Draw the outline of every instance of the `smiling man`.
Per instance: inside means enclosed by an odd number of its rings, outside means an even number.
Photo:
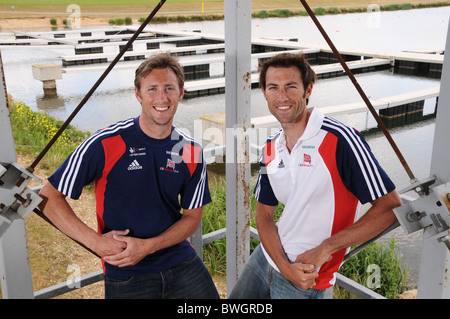
[[[135,76],[135,95],[142,107],[141,116],[119,122],[95,133],[81,144],[49,179],[40,192],[44,200],[41,208],[46,216],[62,231],[101,256],[105,277],[105,298],[218,298],[218,294],[210,275],[190,244],[187,240],[198,228],[201,222],[204,206],[211,201],[203,152],[199,144],[172,125],[178,104],[183,98],[184,76],[182,66],[169,54],[162,53],[151,57],[137,68]],[[85,225],[76,215],[66,200],[66,196],[78,200],[84,186],[95,183],[96,205],[98,225],[97,232]]]
[[[326,297],[325,290],[333,286],[337,272],[349,247],[373,238],[397,220],[392,210],[402,204],[394,185],[375,159],[364,139],[357,131],[323,114],[317,109],[307,108],[308,100],[311,95],[316,75],[302,54],[280,54],[265,62],[260,70],[260,84],[270,111],[281,124],[282,129],[267,140],[260,163],[260,172],[255,191],[257,201],[256,220],[261,243],[252,254],[229,298],[286,298],[317,299]],[[278,222],[274,223],[274,211],[279,202],[284,203],[284,210]],[[360,204],[369,202],[373,205],[360,219],[358,215]]]

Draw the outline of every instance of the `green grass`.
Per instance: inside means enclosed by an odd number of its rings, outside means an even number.
[[[339,272],[343,275],[365,286],[367,286],[379,294],[389,299],[395,299],[406,290],[408,272],[406,267],[402,267],[402,261],[394,238],[388,242],[376,241],[369,245],[343,264]],[[349,292],[339,288],[334,291],[341,299],[355,298]]]
[[[57,120],[43,112],[37,112],[33,111],[24,103],[20,101],[11,101],[10,102],[11,123],[13,128],[13,132],[17,153],[29,155],[36,155],[40,153],[59,129],[64,122]],[[40,164],[41,168],[48,169],[59,165],[75,148],[83,140],[90,135],[90,133],[81,131],[70,125],[66,129],[60,136],[44,158]]]

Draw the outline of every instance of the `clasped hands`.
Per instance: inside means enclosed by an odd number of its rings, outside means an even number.
[[[294,263],[290,263],[287,267],[282,270],[280,269],[281,272],[284,277],[302,289],[306,290],[315,286],[315,280],[318,276],[318,272],[317,269],[324,263],[332,259],[332,255],[327,253],[319,246],[298,255]]]
[[[134,237],[126,236],[129,234],[129,230],[119,231],[115,230],[101,235],[101,238],[98,243],[97,251],[104,261],[114,266],[122,267],[134,265],[137,263],[150,253],[151,253],[152,239],[141,239]]]

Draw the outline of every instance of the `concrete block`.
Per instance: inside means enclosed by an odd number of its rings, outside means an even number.
[[[202,135],[203,139],[214,143],[217,145],[225,145],[225,112],[220,112],[218,113],[208,114],[200,117],[202,124]]]
[[[33,78],[37,80],[44,81],[49,81],[53,80],[62,79],[62,66],[57,64],[44,64],[40,65],[34,64],[36,65],[32,65],[32,68]]]

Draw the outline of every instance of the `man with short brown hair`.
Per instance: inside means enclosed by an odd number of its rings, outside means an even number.
[[[318,109],[306,108],[316,76],[303,55],[286,53],[278,55],[267,61],[262,66],[260,83],[270,111],[281,124],[282,129],[267,140],[260,163],[260,172],[255,191],[257,201],[256,220],[261,243],[252,254],[229,298],[287,298],[316,299],[324,297],[324,291],[333,286],[337,272],[349,247],[373,238],[397,220],[392,209],[401,205],[401,201],[393,183],[377,162],[361,134],[355,130],[323,114]],[[360,203],[372,202],[372,206],[360,219],[358,214]],[[285,205],[279,221],[275,225],[274,212],[279,202]]]
[[[184,93],[182,68],[175,59],[166,52],[151,57],[136,70],[135,95],[142,107],[141,116],[119,122],[95,133],[81,144],[49,179],[39,194],[44,198],[41,208],[46,216],[62,231],[101,256],[105,275],[105,298],[218,298],[218,294],[210,275],[187,239],[200,227],[204,206],[211,201],[203,152],[199,144],[172,125],[175,113]],[[75,214],[65,198],[78,199],[84,186],[93,182],[95,186],[98,233],[85,225]]]

